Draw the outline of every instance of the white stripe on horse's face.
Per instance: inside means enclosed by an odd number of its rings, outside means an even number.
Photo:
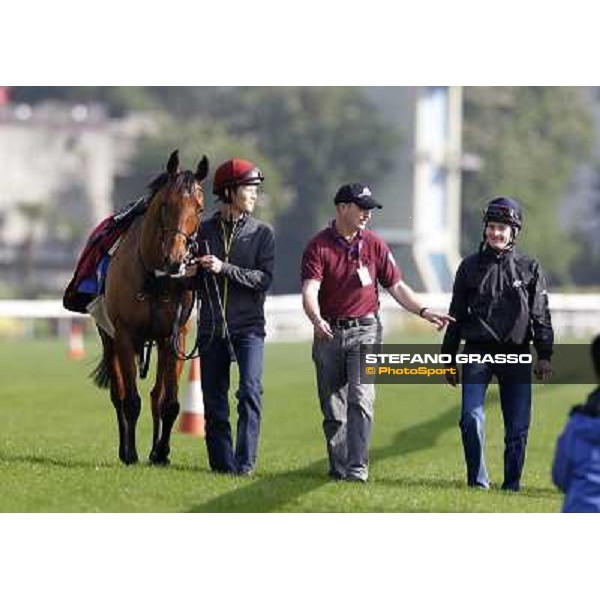
[[[172,276],[179,277],[185,274],[185,267],[192,260],[196,247],[196,236],[200,223],[204,205],[204,197],[202,188],[195,180],[185,188],[185,181],[181,181],[180,177],[187,177],[186,173],[180,175],[178,179],[164,189],[159,212],[159,235],[161,243],[162,264],[156,266]]]

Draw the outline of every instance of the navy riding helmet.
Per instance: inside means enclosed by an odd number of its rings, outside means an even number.
[[[494,198],[490,201],[484,213],[483,220],[485,226],[490,222],[505,223],[518,230],[522,229],[522,210],[518,202],[513,198],[506,196],[502,196]]]

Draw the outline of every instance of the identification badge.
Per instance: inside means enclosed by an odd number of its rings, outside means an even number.
[[[373,284],[368,268],[364,266],[362,266],[357,269],[357,273],[361,283],[362,287],[365,287]]]

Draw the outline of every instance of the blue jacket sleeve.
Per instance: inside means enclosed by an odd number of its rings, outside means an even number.
[[[556,449],[552,470],[552,479],[554,484],[563,492],[567,492],[571,476],[571,466],[570,449],[572,436],[571,431],[570,422],[568,422],[563,433],[558,439]]]

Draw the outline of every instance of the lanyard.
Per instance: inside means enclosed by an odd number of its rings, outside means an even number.
[[[240,220],[233,222],[229,238],[228,239],[226,228],[222,220],[221,223],[221,227],[223,235],[223,240],[225,256],[224,258],[225,262],[229,262],[229,259],[238,222]],[[228,279],[224,277],[223,302],[223,319],[226,315],[228,296]],[[225,330],[223,327],[223,338],[225,335]]]
[[[363,243],[363,239],[361,238],[358,243],[358,260],[359,268],[362,268],[363,266],[361,258],[362,252]]]

